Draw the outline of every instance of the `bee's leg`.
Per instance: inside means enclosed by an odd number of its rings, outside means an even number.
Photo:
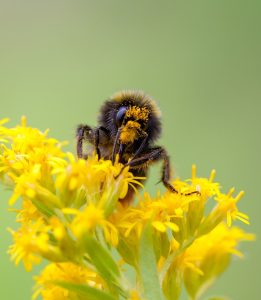
[[[108,134],[107,130],[103,127],[93,128],[87,125],[79,125],[77,129],[77,135],[76,133],[77,139],[77,152],[78,158],[83,158],[83,142],[84,140],[89,142],[90,144],[94,145],[96,153],[97,153],[99,160],[101,155],[100,152],[99,146],[100,142],[105,143],[107,143],[106,142],[108,138]]]
[[[119,154],[119,160],[121,163],[121,158],[123,154],[125,149],[125,145],[121,143],[120,144],[118,150],[116,150],[118,141],[119,140],[120,130],[121,129],[119,129],[116,136],[114,143],[112,155],[112,161],[114,165],[115,159],[116,154]],[[131,162],[134,159],[142,152],[146,145],[147,141],[147,134],[144,139],[142,141],[139,147],[131,159]]]
[[[117,152],[116,154],[117,150],[117,144],[118,144],[121,131],[120,128],[119,128],[116,135],[113,146],[112,155],[112,159],[111,157],[112,163],[113,164],[115,163],[115,159]]]
[[[131,158],[131,162],[133,160],[142,152],[146,145],[147,141],[147,136],[148,138],[147,133],[144,139],[143,139],[139,147],[135,153],[133,154],[135,155]]]
[[[125,166],[130,166],[130,168],[138,168],[147,167],[150,163],[160,161],[158,160],[163,160],[163,164],[162,175],[161,180],[166,188],[170,191],[174,193],[178,193],[178,192],[169,181],[170,181],[170,175],[171,171],[170,166],[170,160],[165,149],[161,147],[156,147],[150,149],[141,156],[128,162]]]
[[[105,127],[101,126],[100,127],[94,128],[92,132],[93,143],[95,148],[95,150],[98,156],[98,159],[102,158],[101,157],[101,152],[99,147],[100,145],[104,145],[108,144],[109,140],[110,140],[109,133],[109,132]]]
[[[99,128],[95,128],[94,131],[94,142],[95,150],[98,156],[98,158],[99,160],[101,156],[99,146],[99,141],[100,137]]]
[[[123,155],[126,148],[126,147],[127,146],[122,143],[120,143],[119,148],[117,153],[119,154],[119,162],[123,162],[121,160]]]
[[[82,150],[83,144],[83,140],[86,139],[86,134],[89,134],[90,131],[92,131],[92,129],[91,127],[87,125],[82,125],[82,124],[78,126],[76,131],[77,145],[77,154],[78,158],[82,158],[83,156],[83,148]]]
[[[170,180],[171,175],[170,160],[168,155],[166,151],[163,147],[154,147],[156,148],[151,148],[147,151],[141,156],[128,162],[124,167],[122,171],[125,167],[130,166],[130,169],[143,168],[143,167],[147,168],[150,163],[160,161],[158,160],[163,160],[163,164],[162,175],[161,180],[164,185],[169,191],[174,193],[178,193],[178,192],[173,185],[169,182]],[[193,191],[193,192],[186,193],[183,195],[188,196],[194,194],[199,194],[201,193],[197,191]]]
[[[102,158],[101,157],[101,155],[99,147],[100,144],[105,144],[107,143],[109,139],[108,130],[105,128],[101,126],[100,127],[93,129],[94,141],[95,150],[98,156],[98,159]]]

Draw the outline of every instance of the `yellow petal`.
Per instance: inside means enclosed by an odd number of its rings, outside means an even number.
[[[168,222],[163,223],[168,227],[175,232],[178,232],[179,230],[179,229],[178,225],[174,224],[176,223]]]
[[[153,223],[152,221],[152,226],[156,229],[161,232],[165,232],[166,231],[166,227],[162,222],[158,221],[154,221]]]
[[[69,190],[74,190],[77,186],[78,181],[77,180],[75,177],[72,177],[69,183]]]
[[[76,209],[70,208],[63,208],[62,211],[64,214],[70,214],[75,215],[79,213],[80,212]]]
[[[128,191],[128,182],[124,181],[122,187],[119,197],[121,199],[123,199],[126,195]]]

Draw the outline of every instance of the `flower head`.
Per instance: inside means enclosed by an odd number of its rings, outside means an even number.
[[[89,268],[73,264],[74,263],[52,263],[47,266],[42,272],[39,276],[35,277],[36,283],[37,283],[35,288],[36,290],[32,299],[36,299],[40,294],[44,300],[83,300],[87,298],[81,296],[74,292],[71,292],[59,286],[55,285],[55,281],[63,281],[71,283],[84,284],[101,289],[103,286],[103,282],[97,273],[89,269]]]
[[[9,230],[13,234],[14,244],[10,247],[8,252],[11,256],[11,259],[14,260],[16,265],[22,260],[27,271],[31,271],[33,264],[39,264],[42,260],[41,256],[41,252],[46,250],[48,247],[48,242],[49,238],[42,220],[40,219],[36,222],[29,222],[22,225],[18,231]]]
[[[130,187],[136,191],[136,186],[141,185],[140,180],[145,178],[135,177],[130,171],[129,167],[125,167],[116,160],[114,164],[109,160],[100,159],[94,154],[86,159],[78,159],[71,153],[62,151],[63,143],[48,137],[48,131],[42,132],[35,128],[28,127],[24,116],[20,124],[14,128],[5,128],[6,119],[0,121],[0,181],[14,191],[9,201],[10,205],[21,203],[21,208],[10,209],[17,213],[16,219],[20,227],[15,231],[10,229],[14,242],[8,251],[15,265],[22,261],[27,271],[44,259],[51,262],[36,279],[37,287],[34,297],[41,295],[44,300],[76,300],[91,299],[93,294],[98,299],[150,299],[152,290],[163,299],[179,300],[183,282],[192,300],[199,296],[208,282],[213,282],[228,266],[232,255],[243,257],[238,248],[239,242],[253,240],[254,236],[234,226],[234,222],[239,221],[249,225],[249,217],[238,209],[238,205],[243,192],[234,197],[234,188],[223,194],[219,183],[214,181],[215,171],[211,172],[208,178],[196,177],[196,167],[192,166],[192,178],[184,181],[177,179],[172,182],[178,193],[165,192],[154,197],[146,193],[128,206],[121,204],[120,200],[126,196]],[[125,276],[126,264],[133,268],[136,278],[132,282]],[[147,112],[137,109],[133,113],[136,118],[146,117]],[[123,130],[121,139],[127,138]],[[206,210],[206,205],[213,208]]]

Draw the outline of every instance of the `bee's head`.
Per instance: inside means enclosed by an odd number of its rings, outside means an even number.
[[[110,137],[116,137],[117,133],[119,133],[119,141],[123,144],[128,144],[132,143],[140,138],[147,136],[149,141],[155,141],[159,136],[161,131],[160,112],[153,100],[142,92],[136,91],[123,91],[114,95],[102,106],[99,121],[100,125],[106,128],[110,133]]]
[[[150,110],[146,107],[140,107],[133,105],[119,107],[115,118],[116,125],[121,132],[119,138],[121,143],[125,144],[132,143],[136,140],[144,135],[146,131],[148,123],[149,116]]]

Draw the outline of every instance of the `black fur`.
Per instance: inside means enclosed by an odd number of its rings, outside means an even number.
[[[118,129],[116,125],[116,115],[118,111],[121,106],[130,106],[147,107],[150,111],[150,113],[147,125],[148,143],[152,144],[160,137],[161,131],[161,122],[159,116],[160,112],[159,112],[151,98],[150,98],[142,92],[135,91],[125,92],[121,92],[121,101],[113,97],[105,102],[101,108],[100,113],[98,121],[100,125],[108,129],[111,133],[111,137],[115,137]]]

